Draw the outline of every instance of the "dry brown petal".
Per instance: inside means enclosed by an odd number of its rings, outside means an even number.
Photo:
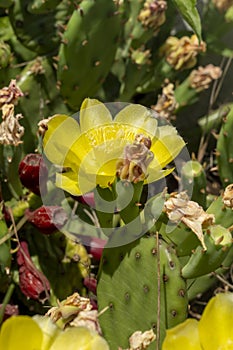
[[[162,0],[146,0],[144,3],[143,9],[141,10],[139,14],[138,19],[142,24],[144,27],[153,29],[155,35],[158,31],[160,26],[164,23],[166,19],[165,12],[167,8],[167,4],[166,1]]]
[[[178,104],[175,98],[174,89],[174,84],[170,83],[169,81],[165,81],[165,84],[162,90],[162,94],[158,96],[157,104],[153,106],[150,107],[157,112],[160,116],[169,120],[174,118],[174,113],[177,108],[178,108]]]
[[[233,7],[233,0],[212,0],[214,4],[218,9],[218,10],[223,12],[228,10],[232,5]]]
[[[169,219],[174,222],[182,222],[194,232],[200,241],[202,245],[204,250],[206,250],[206,246],[204,242],[203,228],[205,228],[211,225],[215,222],[215,218],[213,214],[209,214],[205,212],[201,206],[197,203],[193,201],[190,201],[188,197],[186,192],[181,192],[179,193],[175,193],[171,194],[170,198],[165,202],[165,211],[167,214]]]
[[[210,64],[204,67],[200,66],[197,70],[193,70],[189,76],[190,86],[195,89],[199,92],[205,89],[208,89],[212,81],[215,80],[219,79],[222,73],[222,71],[220,67]]]
[[[0,143],[6,145],[12,145],[17,146],[22,143],[21,138],[23,136],[24,132],[24,127],[19,124],[19,121],[22,117],[23,119],[22,114],[18,114],[14,117],[14,105],[12,104],[4,104],[2,107],[2,121],[0,125]]]
[[[230,208],[233,209],[233,184],[229,184],[231,185],[228,185],[224,191],[223,196],[223,202],[225,206]]]
[[[154,333],[152,329],[147,331],[146,330],[143,334],[141,331],[137,331],[133,333],[129,339],[129,342],[130,346],[129,350],[142,350],[147,349],[148,346],[156,339],[156,335]]]
[[[116,167],[117,171],[116,172],[117,176],[122,180],[126,180],[130,182],[136,183],[145,179],[147,171],[147,168],[154,157],[153,153],[149,150],[151,143],[151,139],[142,134],[136,136],[134,142],[125,146],[122,158],[117,164]]]
[[[199,52],[206,52],[206,44],[202,41],[200,44],[196,35],[192,35],[191,37],[185,36],[179,39],[179,38],[172,36],[168,37],[165,43],[160,50],[160,55],[165,57],[166,61],[171,65],[177,70],[182,69],[188,69],[192,67],[196,64],[196,57]]]
[[[1,109],[4,104],[11,104],[16,102],[20,97],[24,96],[23,92],[20,89],[17,85],[16,82],[16,80],[11,80],[11,81],[8,87],[3,87],[5,88],[0,89],[0,107]]]
[[[98,311],[96,310],[88,310],[90,311],[84,310],[86,311],[80,311],[78,315],[70,322],[70,326],[78,327],[81,326],[87,327],[89,329],[97,332],[100,334],[101,334],[101,330],[98,319]]]

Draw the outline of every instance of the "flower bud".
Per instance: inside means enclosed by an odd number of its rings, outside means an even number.
[[[49,297],[50,286],[49,282],[42,272],[37,269],[31,259],[29,252],[27,243],[23,241],[20,243],[20,247],[17,252],[17,262],[19,266],[19,285],[22,292],[25,296],[32,299],[41,301],[43,304]]]

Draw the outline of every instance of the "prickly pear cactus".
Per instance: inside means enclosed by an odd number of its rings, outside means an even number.
[[[113,62],[117,47],[117,40],[120,30],[120,25],[119,16],[116,12],[116,8],[113,1],[107,0],[101,0],[97,1],[91,0],[84,0],[76,11],[74,11],[68,23],[63,37],[58,56],[58,68],[57,75],[61,93],[68,104],[74,109],[79,108],[82,100],[87,96],[95,94],[107,75]]]
[[[217,158],[219,175],[221,180],[224,187],[228,185],[233,182],[233,141],[232,137],[233,119],[233,109],[231,109],[227,116],[223,118],[223,122],[220,133],[218,137],[217,144],[217,153],[216,151]]]
[[[98,298],[99,310],[108,309],[99,317],[104,336],[109,343],[112,350],[118,349],[118,347],[127,348],[129,337],[137,330],[145,331],[152,328],[158,340],[161,344],[165,334],[165,329],[173,326],[185,319],[187,314],[187,299],[185,283],[184,279],[180,276],[180,263],[171,246],[160,238],[158,243],[155,236],[145,236],[133,242],[122,247],[108,248],[104,249],[98,282],[97,293]],[[155,343],[152,343],[148,349],[155,349]]]

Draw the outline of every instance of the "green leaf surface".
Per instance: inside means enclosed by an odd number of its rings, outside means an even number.
[[[201,22],[199,14],[196,7],[196,0],[172,0],[174,4],[177,8],[186,22],[189,24],[198,37],[201,42],[202,37],[201,36]]]

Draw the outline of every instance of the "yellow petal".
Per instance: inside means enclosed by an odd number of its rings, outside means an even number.
[[[78,196],[82,194],[79,187],[78,182],[78,177],[77,173],[76,173],[71,170],[64,173],[56,173],[56,186],[62,189],[75,196]]]
[[[102,125],[107,124],[112,122],[112,117],[110,112],[105,105],[101,102],[95,99],[86,98],[82,103],[80,111],[80,125],[82,133],[99,126]]]
[[[51,347],[50,350],[105,350],[109,350],[109,348],[106,341],[102,338],[104,340],[99,340],[100,336],[95,332],[91,331],[85,327],[74,327],[72,328],[68,328],[64,331],[58,335]]]
[[[174,168],[167,169],[163,170],[153,169],[150,167],[148,169],[148,175],[146,179],[146,183],[151,183],[155,181],[157,181],[163,178],[164,178],[171,173],[174,169]]]
[[[35,315],[31,318],[33,318],[39,326],[43,333],[43,340],[41,348],[41,350],[49,350],[49,349],[51,345],[54,340],[58,335],[61,331],[61,329],[57,327],[55,323],[53,323],[50,317],[46,316],[39,315]]]
[[[162,346],[162,350],[202,350],[199,339],[198,328],[198,321],[194,319],[187,319],[187,320],[180,324],[166,331],[166,336]]]
[[[199,328],[200,340],[202,345],[205,350],[233,350],[233,293],[222,293],[218,294],[209,301],[204,311],[199,324]]]
[[[185,143],[183,139],[178,135],[176,130],[174,127],[170,126],[162,126],[160,127],[159,128],[159,139],[155,140],[152,144],[151,150],[154,154],[155,158],[158,162],[162,168],[171,162],[180,152],[185,145]]]
[[[139,129],[140,129],[139,133],[144,133],[153,137],[156,135],[157,129],[157,119],[151,115],[151,112],[145,107],[141,105],[134,104],[130,104],[121,110],[116,116],[114,120],[114,122],[124,124],[128,124]]]
[[[31,317],[27,316],[12,316],[3,323],[0,334],[0,349],[5,350],[41,350],[42,348],[43,334],[40,328],[37,324]]]
[[[76,120],[72,118],[65,115],[56,115],[48,121],[48,129],[45,133],[43,141],[44,151],[46,156],[52,163],[63,166],[68,166],[70,161],[76,163],[78,158],[76,150],[73,146],[80,134],[80,129],[79,125]],[[71,153],[71,146],[73,151]]]

